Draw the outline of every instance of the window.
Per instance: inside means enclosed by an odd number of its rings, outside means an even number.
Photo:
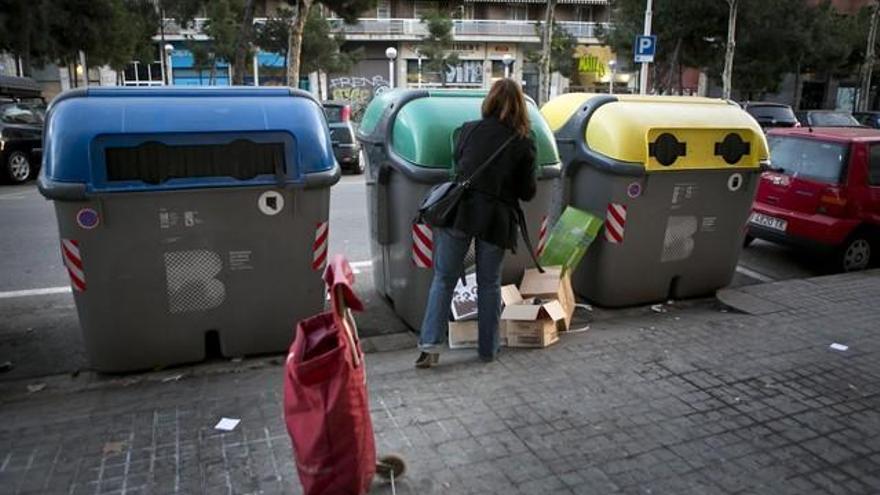
[[[376,11],[376,17],[380,19],[386,19],[391,18],[391,4],[390,0],[379,0],[377,4]]]
[[[785,174],[797,178],[803,178],[833,184],[840,183],[847,153],[847,145],[822,141],[781,136],[770,136],[768,139],[773,167]]]
[[[516,20],[523,21],[528,20],[528,4],[510,4],[508,11],[510,20]]]
[[[420,18],[424,15],[429,14],[438,10],[438,5],[437,1],[416,0],[413,5],[414,18]]]
[[[880,186],[880,144],[874,144],[870,146],[869,177],[869,185],[874,186]]]
[[[44,113],[37,106],[20,103],[13,103],[0,106],[0,122],[8,124],[27,124],[38,125],[43,124],[43,117]]]
[[[466,3],[459,6],[459,10],[460,18],[466,20],[473,20],[475,17],[474,3]]]
[[[581,6],[576,8],[576,20],[579,22],[594,22],[593,6]]]

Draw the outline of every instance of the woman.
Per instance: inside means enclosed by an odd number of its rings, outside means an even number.
[[[501,310],[500,286],[502,261],[506,250],[516,248],[518,229],[516,210],[519,200],[530,201],[536,193],[535,162],[536,150],[531,136],[525,98],[519,84],[510,79],[501,79],[493,85],[482,106],[482,120],[464,123],[458,138],[455,155],[459,179],[466,179],[513,136],[513,138],[491,164],[474,179],[460,201],[452,223],[442,228],[434,227],[434,274],[420,336],[419,347],[422,352],[416,362],[416,368],[428,368],[439,363],[439,352],[446,343],[452,295],[457,281],[463,273],[463,261],[473,239],[475,243],[478,296],[478,354],[485,361],[493,361],[499,349],[498,327]]]

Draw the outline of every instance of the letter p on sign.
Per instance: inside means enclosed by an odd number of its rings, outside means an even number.
[[[653,63],[656,50],[656,36],[652,35],[641,35],[636,37],[634,59],[636,63]]]

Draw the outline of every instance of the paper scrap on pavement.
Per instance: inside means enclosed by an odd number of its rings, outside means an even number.
[[[837,343],[832,343],[830,346],[831,349],[839,351],[847,351],[849,346],[841,344]]]
[[[31,384],[27,385],[27,390],[31,393],[35,393],[40,391],[46,388],[46,384],[44,383],[37,383],[35,384]]]
[[[226,418],[224,417],[219,421],[215,427],[215,429],[223,431],[233,431],[237,427],[241,420],[240,419]]]
[[[657,305],[652,305],[650,309],[654,312],[659,313],[664,313],[668,311],[662,306],[664,305],[661,304],[655,304]]]

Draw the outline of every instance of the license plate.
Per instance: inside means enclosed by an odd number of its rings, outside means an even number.
[[[782,219],[777,218],[758,213],[752,213],[750,219],[750,223],[768,228],[782,232],[785,232],[787,228],[787,221]]]

